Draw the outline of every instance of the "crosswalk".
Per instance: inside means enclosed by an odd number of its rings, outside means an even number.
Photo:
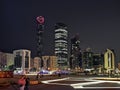
[[[69,77],[67,78],[60,79],[50,80],[42,81],[42,83],[48,84],[63,85],[67,85],[73,87],[75,89],[100,89],[105,88],[103,89],[108,88],[114,88],[112,89],[116,88],[120,88],[120,81],[115,80],[117,81],[105,80],[106,79],[102,80],[102,78],[100,81],[100,79],[96,77],[88,78],[73,77]]]

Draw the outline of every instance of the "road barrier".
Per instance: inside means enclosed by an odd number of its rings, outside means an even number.
[[[13,72],[11,71],[0,71],[0,78],[12,78],[13,76]]]
[[[32,81],[34,80],[30,81],[30,85],[34,85],[38,84],[38,81],[36,80]]]

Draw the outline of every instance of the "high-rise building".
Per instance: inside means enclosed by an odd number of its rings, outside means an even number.
[[[99,73],[103,73],[103,69],[104,61],[104,54],[95,53],[94,55],[93,53],[93,67],[96,74]]]
[[[44,17],[43,16],[39,16],[36,18],[37,22],[37,57],[41,58],[40,59],[40,63],[38,64],[40,64],[40,68],[44,67],[43,66],[43,62],[42,58],[43,52],[43,39],[44,25]]]
[[[92,69],[93,67],[93,51],[92,53],[91,48],[87,48],[83,53],[83,68],[86,69]]]
[[[69,61],[70,67],[71,69],[80,68],[82,68],[82,55],[81,51],[80,44],[79,34],[76,34],[75,36],[71,38],[71,42],[70,53],[71,57],[70,55],[70,63]]]
[[[58,61],[57,59],[58,64],[58,68],[59,68],[63,69],[68,67],[68,35],[67,26],[65,24],[61,23],[56,23],[55,28],[55,56],[56,54]]]
[[[31,51],[29,50],[21,49],[19,50],[15,50],[13,51],[14,57],[14,64],[15,68],[21,68],[22,70],[26,70],[26,71],[30,70],[30,63],[31,55]]]
[[[107,49],[105,53],[104,54],[104,68],[105,68],[107,73],[112,73],[115,69],[115,55],[114,50]]]

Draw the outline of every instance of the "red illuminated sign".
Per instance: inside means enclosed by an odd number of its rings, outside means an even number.
[[[43,24],[44,22],[44,17],[42,16],[38,16],[36,19],[38,23]]]

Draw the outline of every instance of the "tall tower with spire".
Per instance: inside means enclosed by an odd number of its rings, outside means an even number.
[[[37,24],[37,57],[40,57],[40,66],[42,69],[43,65],[42,55],[43,53],[43,39],[44,25],[44,17],[43,16],[39,16],[36,18]]]

